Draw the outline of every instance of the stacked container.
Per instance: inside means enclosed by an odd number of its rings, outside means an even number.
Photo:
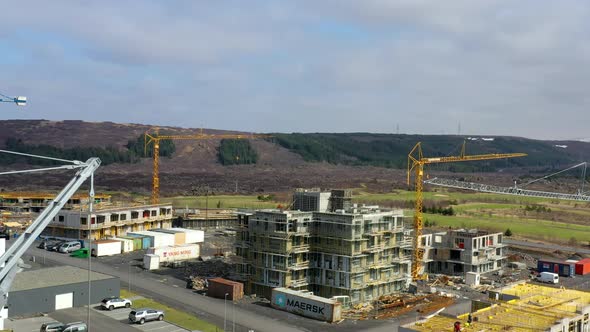
[[[161,229],[152,229],[152,231],[164,233],[169,234],[171,234],[175,236],[174,244],[177,245],[183,245],[187,243],[186,240],[186,232],[182,230],[176,229],[163,229],[159,228]]]
[[[185,233],[185,241],[187,244],[192,243],[200,243],[204,242],[204,231],[200,230],[181,228],[171,228],[171,230],[176,230],[181,231]]]

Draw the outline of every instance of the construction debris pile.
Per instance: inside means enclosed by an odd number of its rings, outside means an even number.
[[[186,265],[184,275],[187,281],[187,288],[191,288],[197,290],[203,290],[206,286],[206,279],[218,277],[231,279],[233,272],[233,268],[231,263],[229,263],[222,259],[212,259],[200,262],[191,262]]]
[[[401,294],[397,295],[381,296],[374,304],[369,303],[359,304],[344,312],[344,316],[349,319],[361,320],[374,319],[386,319],[400,316],[409,312],[415,311],[424,314],[438,310],[448,306],[454,303],[454,296],[435,294],[419,295]]]

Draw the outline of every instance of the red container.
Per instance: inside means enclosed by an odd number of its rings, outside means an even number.
[[[579,261],[575,264],[575,273],[579,275],[581,275],[590,274],[590,258],[586,258]]]
[[[225,294],[228,294],[226,299],[233,300],[240,300],[244,296],[243,289],[243,284],[239,282],[232,281],[221,278],[213,278],[208,280],[208,285],[207,296],[225,299]]]

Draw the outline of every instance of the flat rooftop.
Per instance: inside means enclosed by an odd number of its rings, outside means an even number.
[[[10,291],[12,292],[49,287],[66,285],[75,283],[88,282],[88,271],[86,270],[71,266],[56,266],[58,267],[53,267],[21,272],[17,274],[12,284]],[[112,276],[96,272],[91,272],[91,279],[92,281],[116,278]]]
[[[492,307],[483,309],[472,314],[473,319],[477,318],[477,322],[473,322],[469,327],[465,326],[467,314],[454,318],[440,315],[424,321],[405,327],[414,331],[452,331],[454,322],[460,321],[465,331],[511,331],[515,332],[534,331],[544,331],[554,325],[562,318],[580,316],[581,309],[590,305],[590,292],[550,287],[534,284],[524,283],[501,291],[500,293],[520,297],[506,302],[497,302]]]

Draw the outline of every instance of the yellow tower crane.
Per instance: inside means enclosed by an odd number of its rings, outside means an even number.
[[[198,140],[221,139],[244,139],[263,138],[270,137],[270,135],[250,134],[205,134],[202,130],[198,133],[193,135],[159,135],[157,128],[153,134],[145,133],[144,138],[144,148],[146,152],[149,144],[153,143],[153,168],[152,185],[151,204],[159,204],[160,181],[159,176],[159,156],[160,140]]]
[[[414,221],[413,250],[413,255],[411,273],[413,281],[424,279],[424,276],[420,274],[425,249],[420,246],[420,238],[423,232],[423,186],[424,166],[428,164],[461,162],[468,161],[475,161],[499,159],[528,156],[524,153],[489,154],[477,155],[465,155],[465,144],[464,142],[459,156],[435,157],[428,158],[423,156],[421,142],[418,142],[413,148],[408,155],[407,182],[410,186],[411,173],[415,170],[415,189],[416,193]]]

